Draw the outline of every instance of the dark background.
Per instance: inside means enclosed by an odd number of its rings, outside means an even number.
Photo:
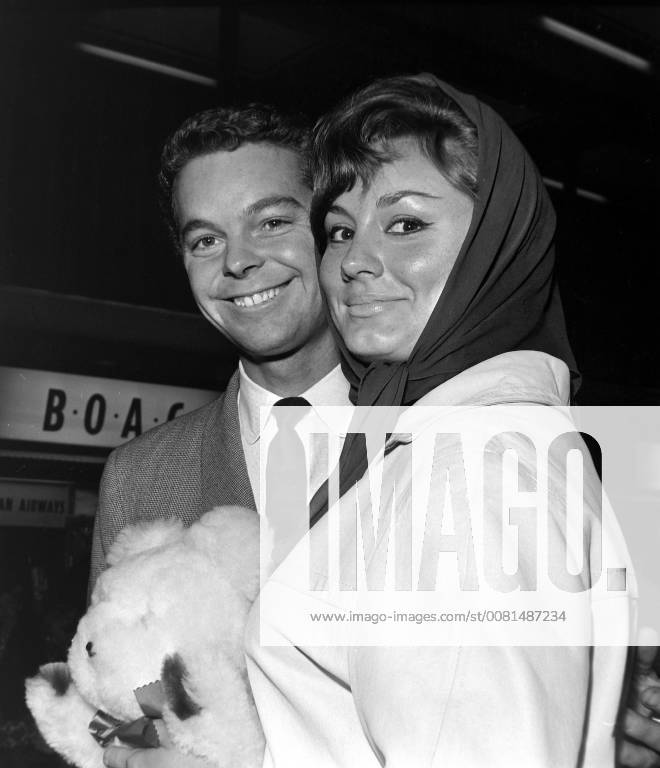
[[[224,385],[236,360],[227,342],[196,314],[183,268],[171,250],[157,207],[155,180],[162,141],[188,114],[219,104],[260,100],[318,115],[347,92],[377,76],[426,70],[484,99],[509,121],[541,169],[558,212],[558,270],[570,335],[585,381],[577,399],[582,404],[660,404],[658,221],[660,84],[660,11],[652,5],[307,2],[143,3],[0,0],[0,365],[217,389]],[[47,659],[62,659],[84,601],[91,520],[79,518],[62,530],[0,529],[0,764],[23,766],[56,764],[37,741],[22,704],[23,677]],[[104,457],[79,459],[53,452],[39,459],[32,446],[0,445],[0,476],[64,480],[89,493],[95,492]],[[549,17],[645,59],[650,65],[643,72],[543,29],[541,18]],[[117,54],[180,70],[166,74],[116,60]]]
[[[0,362],[210,387],[223,383],[232,367],[232,351],[199,319],[185,332],[178,312],[194,312],[185,276],[169,247],[156,204],[155,178],[161,141],[188,114],[215,104],[258,99],[317,115],[348,91],[378,75],[427,70],[485,99],[510,121],[546,177],[564,183],[564,190],[550,188],[559,215],[558,254],[560,277],[570,333],[585,380],[580,403],[655,402],[660,388],[656,330],[658,268],[657,243],[660,89],[660,14],[654,6],[439,3],[201,3],[193,5],[91,2],[83,5],[3,0],[1,53],[2,115],[0,122],[0,285],[53,292],[56,296],[2,288],[0,320],[14,329],[0,343]],[[644,73],[548,32],[539,25],[542,16],[553,18],[649,60],[651,69]],[[216,85],[203,85],[82,52],[81,42],[203,75]],[[99,300],[167,310],[131,314],[130,309],[99,304]],[[599,202],[576,194],[577,187],[600,195]],[[85,303],[65,300],[73,295],[87,298]]]

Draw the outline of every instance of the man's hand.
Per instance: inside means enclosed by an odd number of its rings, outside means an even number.
[[[631,706],[627,709],[623,724],[623,739],[619,745],[618,764],[621,768],[660,768],[660,723],[651,718],[656,717],[660,718],[660,680],[653,670],[653,664],[659,648],[641,645],[638,649],[634,673],[632,699]]]

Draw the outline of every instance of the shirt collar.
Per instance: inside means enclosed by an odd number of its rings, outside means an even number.
[[[260,437],[260,408],[271,406],[281,398],[253,381],[246,372],[241,362],[239,362],[239,388],[238,401],[239,419],[243,438],[252,446]],[[349,385],[341,370],[341,366],[337,365],[321,379],[304,392],[300,393],[311,405],[317,415],[321,418],[328,428],[329,432],[335,433],[337,429],[332,427],[331,419],[324,417],[323,412],[318,410],[321,406],[350,406],[349,395]]]

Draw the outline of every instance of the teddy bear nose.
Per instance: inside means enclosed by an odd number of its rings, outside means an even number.
[[[94,651],[93,650],[93,644],[90,640],[85,646],[87,653],[90,658],[95,655]]]

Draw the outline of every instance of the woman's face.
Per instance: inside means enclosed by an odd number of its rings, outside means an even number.
[[[469,228],[473,209],[472,199],[451,185],[413,139],[400,139],[392,143],[399,158],[383,165],[366,188],[359,181],[354,188],[336,199],[324,220],[328,244],[320,266],[320,282],[326,294],[333,320],[350,351],[365,361],[403,361],[409,357],[439,298]]]

